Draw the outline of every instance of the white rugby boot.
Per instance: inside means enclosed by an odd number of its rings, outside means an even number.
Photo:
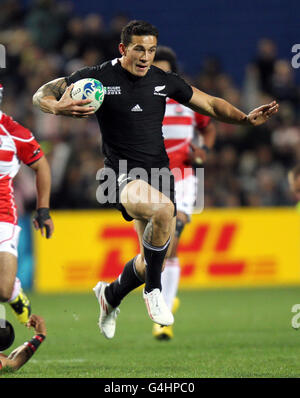
[[[114,337],[116,328],[116,319],[120,311],[119,307],[114,308],[107,302],[104,291],[108,283],[100,281],[93,289],[98,300],[100,307],[100,313],[99,320],[98,324],[101,332],[107,339],[111,339]]]
[[[143,297],[145,301],[149,316],[152,320],[154,322],[160,325],[165,326],[171,326],[174,322],[174,318],[172,313],[168,307],[165,302],[162,294],[160,290],[157,288],[146,294],[143,289]]]

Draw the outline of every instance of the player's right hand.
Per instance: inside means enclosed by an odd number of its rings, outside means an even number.
[[[56,103],[54,108],[53,113],[57,115],[63,115],[78,118],[87,118],[95,113],[95,108],[93,107],[82,106],[90,103],[91,101],[90,99],[80,100],[73,100],[71,96],[71,92],[74,85],[72,83],[65,91],[60,100]]]
[[[47,333],[45,322],[44,319],[40,316],[33,314],[32,314],[29,319],[26,326],[29,328],[32,327],[34,328],[36,334],[43,334],[45,337]]]

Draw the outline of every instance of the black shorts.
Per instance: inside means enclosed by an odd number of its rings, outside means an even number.
[[[174,205],[174,216],[176,216],[175,187],[175,180],[173,175],[169,168],[165,167],[160,169],[154,169],[149,173],[144,171],[142,174],[134,173],[135,168],[126,174],[122,173],[118,174],[116,171],[108,167],[104,167],[101,171],[98,178],[99,180],[99,186],[96,194],[98,202],[101,204],[118,209],[122,214],[126,221],[132,221],[133,219],[126,211],[120,200],[120,195],[125,186],[130,182],[139,179],[146,181],[150,185],[162,193],[171,200]]]

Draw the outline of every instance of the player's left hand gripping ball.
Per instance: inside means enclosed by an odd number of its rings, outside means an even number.
[[[49,212],[49,208],[39,208],[33,220],[33,223],[36,230],[40,229],[41,231],[42,236],[45,236],[44,231],[44,227],[46,232],[46,237],[47,239],[51,237],[53,233],[54,228],[52,219],[51,218]]]

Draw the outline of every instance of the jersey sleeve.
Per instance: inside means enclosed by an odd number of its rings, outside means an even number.
[[[97,69],[96,67],[85,67],[71,74],[70,76],[66,77],[65,78],[67,85],[69,86],[79,80],[86,78],[93,78],[94,76],[94,74]]]
[[[27,165],[29,165],[35,162],[41,158],[44,154],[39,144],[36,140],[31,131],[24,127],[20,124],[12,119],[11,117],[6,115],[4,125],[11,137],[14,141],[16,148],[17,156],[21,161]]]
[[[195,111],[195,115],[196,127],[199,129],[204,129],[210,123],[211,119],[209,116],[203,115],[196,112]]]
[[[168,96],[173,99],[182,104],[188,103],[191,98],[193,93],[192,88],[185,80],[176,74],[174,73],[167,73],[168,79]]]
[[[15,142],[17,149],[17,155],[20,160],[24,163],[29,166],[34,163],[41,158],[44,154],[39,144],[32,135],[33,138],[31,140],[27,141],[21,141],[15,140]]]

